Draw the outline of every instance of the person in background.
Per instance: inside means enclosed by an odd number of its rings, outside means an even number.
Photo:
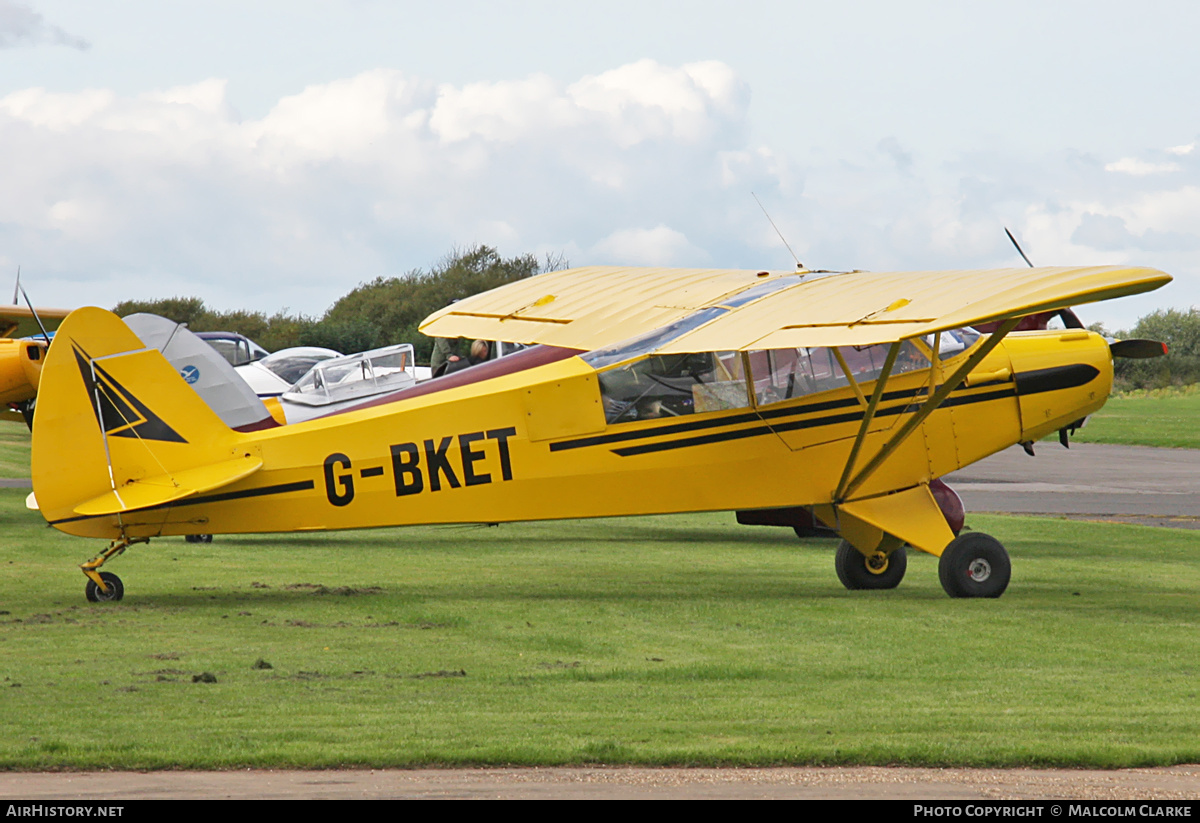
[[[482,340],[476,340],[471,345],[467,357],[448,362],[443,374],[449,374],[487,361],[490,354],[490,345],[488,341]]]
[[[463,360],[459,353],[461,341],[465,338],[439,338],[435,340],[430,366],[432,376],[437,377],[446,373],[450,364]]]

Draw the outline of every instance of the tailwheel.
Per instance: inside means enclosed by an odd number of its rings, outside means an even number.
[[[846,540],[841,540],[835,556],[835,568],[839,579],[846,588],[851,590],[870,589],[894,589],[904,577],[907,565],[907,557],[903,546],[897,548],[889,554],[877,551],[870,556],[865,556]]]
[[[99,567],[112,558],[121,554],[131,545],[138,543],[148,543],[149,538],[129,538],[123,534],[118,538],[113,540],[104,552],[85,563],[81,564],[80,568],[88,579],[85,590],[86,597],[89,602],[119,601],[123,598],[124,590],[121,580],[115,574],[99,571]]]
[[[948,595],[956,598],[977,597],[998,598],[1005,590],[1011,578],[1011,563],[1007,552],[999,541],[988,535],[976,532],[969,532],[961,535],[949,543],[939,560],[939,576],[941,584]]]
[[[85,590],[86,597],[89,602],[98,602],[119,601],[123,599],[124,590],[122,582],[118,576],[109,572],[98,572],[105,588],[103,589],[92,579],[88,579]]]

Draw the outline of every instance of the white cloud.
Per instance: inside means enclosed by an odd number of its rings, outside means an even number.
[[[728,67],[716,61],[689,64],[679,68],[664,67],[652,60],[644,59],[598,75],[586,77],[571,86],[568,92],[574,104],[582,110],[602,115],[598,122],[624,148],[644,141],[665,138],[694,142],[705,140],[726,118],[743,118],[749,101],[748,90]]]
[[[73,93],[51,93],[39,87],[14,92],[0,99],[0,111],[34,126],[54,131],[66,131],[80,125],[112,107],[116,100],[116,95],[108,90],[89,90]]]
[[[307,87],[301,93],[283,98],[262,120],[245,124],[253,144],[279,161],[291,163],[339,158],[354,162],[372,161],[383,150],[388,140],[398,134],[422,130],[432,90],[428,84],[409,80],[400,71],[377,69],[350,78]],[[377,151],[371,148],[381,141]]]
[[[66,93],[27,88],[0,98],[0,155],[5,158],[5,186],[0,188],[0,275],[19,264],[39,303],[111,305],[124,298],[196,294],[217,307],[318,312],[360,282],[430,265],[451,249],[480,242],[498,245],[503,254],[565,252],[572,263],[791,268],[793,260],[749,194],[755,191],[803,263],[819,268],[925,269],[1023,265],[1002,232],[1008,225],[1038,265],[1139,262],[1180,275],[1177,301],[1200,302],[1200,171],[1182,149],[1167,152],[1178,162],[1104,161],[1083,150],[1050,154],[975,150],[948,158],[886,133],[821,145],[810,135],[767,146],[750,138],[750,90],[728,66],[714,61],[672,66],[642,60],[565,83],[540,73],[513,80],[448,85],[384,67],[310,86],[278,100],[261,118],[242,119],[229,103],[226,82],[217,78],[129,95],[98,88]],[[1123,325],[1090,308],[1087,317]],[[1147,147],[1143,155],[1165,159],[1162,150]]]
[[[591,256],[607,260],[611,264],[657,266],[664,267],[669,266],[700,265],[705,254],[691,244],[683,233],[663,225],[650,229],[621,229],[604,238],[591,249]]]
[[[33,281],[58,292],[39,296],[40,302],[112,304],[130,296],[162,296],[182,288],[218,305],[319,312],[359,282],[431,264],[452,248],[479,242],[498,244],[504,254],[565,248],[580,265],[600,254],[611,262],[688,263],[724,258],[726,266],[744,261],[759,239],[749,190],[777,191],[783,164],[769,149],[746,142],[747,88],[727,66],[715,62],[668,67],[644,60],[565,85],[538,74],[519,80],[443,86],[390,69],[376,69],[307,88],[279,100],[263,118],[242,120],[229,104],[224,79],[125,96],[103,88],[66,93],[27,88],[0,98],[0,154],[6,158],[6,186],[0,190],[0,265],[21,263]],[[154,294],[127,293],[150,285]]]
[[[564,127],[577,124],[580,120],[579,113],[562,94],[556,84],[546,75],[536,75],[521,81],[468,84],[460,89],[448,85],[441,87],[429,121],[430,129],[444,141],[454,142],[476,137],[489,141],[512,142],[539,133],[552,133]]]
[[[1134,158],[1124,158],[1110,163],[1105,166],[1106,171],[1123,173],[1138,176],[1175,172],[1180,170],[1180,166],[1175,163],[1153,163]]]

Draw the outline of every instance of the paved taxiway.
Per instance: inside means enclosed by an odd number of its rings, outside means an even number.
[[[0,795],[28,801],[100,800],[116,804],[129,800],[194,799],[796,799],[990,800],[1065,799],[1109,801],[1119,799],[1195,800],[1200,794],[1200,765],[1120,770],[944,769],[894,767],[689,769],[619,767],[498,769],[175,772],[0,773]]]
[[[1036,457],[1030,457],[1019,447],[1013,447],[943,478],[958,492],[968,513],[979,511],[1077,516],[1083,518],[1200,529],[1200,450],[1090,444],[1073,444],[1069,450],[1056,443],[1044,442],[1036,445]]]

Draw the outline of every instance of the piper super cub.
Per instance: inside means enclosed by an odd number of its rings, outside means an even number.
[[[940,557],[939,580],[951,597],[997,597],[1008,585],[1011,563],[1000,541],[978,532],[953,533],[929,488],[933,480],[993,453],[1068,428],[1101,407],[1112,389],[1112,360],[1123,348],[1086,329],[1012,332],[1022,316],[1159,288],[1171,277],[1147,267],[1097,266],[937,272],[842,273],[592,267],[547,273],[457,302],[425,320],[426,334],[528,343],[529,349],[308,421],[242,432],[229,428],[154,348],[148,348],[116,316],[95,307],[76,310],[63,322],[44,362],[33,428],[32,471],[37,503],[48,523],[69,534],[111,540],[107,549],[83,566],[89,600],[120,600],[124,586],[100,565],[134,544],[169,535],[299,531],[420,524],[514,521],[805,506],[843,538],[834,565],[847,588],[894,588],[905,574],[905,544]],[[1145,357],[1146,345],[1125,341],[1124,352]],[[973,327],[998,322],[988,335]]]

